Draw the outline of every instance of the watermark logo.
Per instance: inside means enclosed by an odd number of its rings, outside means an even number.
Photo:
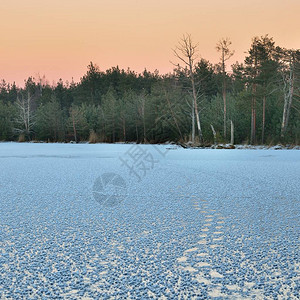
[[[129,171],[129,175],[135,177],[140,183],[147,174],[149,171],[155,168],[155,164],[159,163],[159,160],[154,158],[151,152],[147,151],[146,149],[139,145],[132,145],[123,157],[119,157],[120,161],[122,162],[121,166],[126,167]],[[165,157],[168,151],[162,151],[156,146],[152,146],[161,156]]]
[[[113,207],[118,205],[126,198],[127,186],[126,182],[123,177],[115,173],[104,173],[103,175],[97,178],[94,184],[93,189],[93,195],[96,201],[104,206],[109,207]],[[148,172],[154,169],[155,165],[159,163],[159,159],[155,158],[153,155],[153,153],[146,148],[140,145],[132,145],[124,154],[122,157],[119,157],[121,168],[125,167],[129,172],[130,178],[134,177],[140,183],[144,177],[148,174]],[[164,149],[161,147],[154,145],[153,144],[152,149],[161,157],[165,158],[167,154],[169,149]]]
[[[126,198],[127,194],[127,186],[124,178],[119,175],[115,173],[105,173],[98,177],[94,183],[93,190],[93,195],[96,201],[102,205],[106,207],[113,207],[120,204]]]

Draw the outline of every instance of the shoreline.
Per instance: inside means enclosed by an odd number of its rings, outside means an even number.
[[[193,145],[190,143],[177,143],[173,142],[159,143],[146,143],[126,142],[122,142],[108,143],[106,142],[90,143],[86,141],[75,143],[74,141],[66,142],[57,142],[35,141],[20,142],[16,141],[0,141],[0,144],[8,143],[25,144],[67,144],[88,145],[86,144],[93,145],[98,145],[102,144],[107,145],[120,145],[120,144],[124,145],[128,144],[129,145],[150,145],[171,146],[175,146],[179,148],[196,150],[194,149],[203,149],[226,150],[283,150],[300,150],[300,145],[289,145],[291,144],[284,145],[280,144],[274,145],[260,145],[238,144],[219,144],[203,146],[199,145]],[[177,148],[172,148],[173,150]]]

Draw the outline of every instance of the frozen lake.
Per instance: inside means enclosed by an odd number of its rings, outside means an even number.
[[[177,298],[196,299],[218,298],[223,299],[259,298],[282,299],[298,299],[300,290],[300,257],[299,253],[300,217],[300,150],[191,150],[168,146],[137,145],[35,144],[0,143],[0,299],[56,298],[117,299]]]

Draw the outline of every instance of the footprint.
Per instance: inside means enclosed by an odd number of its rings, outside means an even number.
[[[181,262],[186,262],[187,261],[187,257],[184,256],[176,259],[178,260],[176,261]]]
[[[210,273],[211,277],[218,278],[223,278],[224,276],[218,272],[213,270],[211,270]]]
[[[193,272],[197,272],[198,270],[192,267],[188,266],[189,267],[184,267],[183,270],[186,271]]]
[[[196,247],[192,248],[189,249],[184,251],[185,252],[193,252],[198,250],[198,248]]]
[[[205,274],[199,273],[196,275],[196,280],[200,283],[205,283],[203,284],[210,285],[211,283],[211,281],[205,278],[204,275]]]
[[[207,244],[207,241],[205,240],[200,240],[202,241],[198,241],[198,244]]]
[[[198,253],[197,256],[199,257],[203,257],[208,256],[208,253],[204,253],[206,252],[202,253]]]
[[[198,267],[210,267],[211,265],[209,263],[205,262],[200,262],[195,265]]]
[[[226,287],[227,289],[232,291],[240,289],[239,288],[239,286],[235,285],[226,285]]]
[[[204,224],[204,226],[208,227],[212,225],[211,223],[206,223],[208,224]]]

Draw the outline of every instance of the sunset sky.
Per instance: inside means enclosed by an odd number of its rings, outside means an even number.
[[[0,46],[0,78],[21,85],[28,76],[45,75],[50,83],[59,79],[69,80],[73,77],[76,82],[86,71],[86,67],[91,60],[103,70],[118,65],[122,68],[128,68],[140,72],[145,68],[151,71],[158,69],[162,74],[172,71],[170,60],[175,61],[172,51],[182,34],[191,33],[194,41],[199,43],[199,54],[213,63],[218,62],[218,54],[215,49],[216,42],[222,37],[229,37],[232,41],[232,48],[236,52],[229,64],[243,59],[253,36],[268,34],[273,37],[277,45],[293,48],[300,48],[300,0],[294,0],[176,0],[50,0],[8,0],[2,0],[0,6],[1,41]]]

